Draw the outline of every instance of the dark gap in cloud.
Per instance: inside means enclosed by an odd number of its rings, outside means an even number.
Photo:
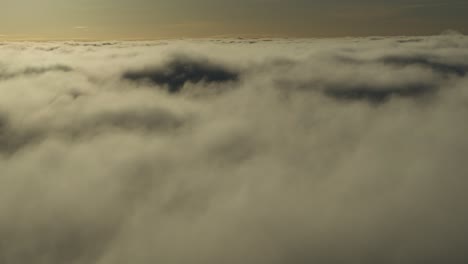
[[[177,56],[161,67],[148,68],[141,70],[137,70],[129,71],[123,74],[122,78],[127,80],[140,82],[143,81],[149,82],[158,85],[165,85],[170,93],[177,93],[183,88],[186,83],[194,83],[194,84],[202,82],[207,83],[222,83],[236,81],[239,79],[239,73],[220,64],[213,63],[206,59],[200,59],[183,56]]]
[[[274,81],[276,87],[282,90],[286,96],[291,92],[298,91],[323,93],[326,96],[337,100],[350,101],[366,101],[375,104],[381,104],[386,102],[393,97],[408,98],[412,98],[417,99],[432,95],[438,92],[439,88],[437,84],[421,82],[412,82],[400,84],[374,84],[370,83],[352,84],[341,82],[330,82],[314,81],[298,82],[294,80],[280,79]]]
[[[403,39],[401,40],[396,41],[399,43],[416,43],[421,42],[424,40],[422,39]]]
[[[59,65],[55,65],[46,67],[28,67],[24,69],[21,73],[25,75],[32,75],[39,74],[43,74],[47,72],[70,72],[74,69],[66,65],[57,64]]]
[[[323,90],[324,94],[329,97],[340,100],[350,100],[348,101],[361,100],[373,103],[385,103],[389,99],[393,97],[418,98],[431,94],[438,90],[435,86],[424,84],[408,84],[407,86],[395,87],[390,86],[388,87],[374,87],[366,85],[346,87],[340,86],[335,86],[329,87]]]
[[[59,46],[54,46],[56,47],[37,47],[36,50],[45,51],[45,52],[49,52],[53,51],[58,50],[62,47]]]
[[[113,46],[119,44],[118,42],[102,42],[92,43],[74,42],[70,42],[68,43],[63,43],[66,45],[74,47],[80,46],[83,47],[96,47]]]
[[[465,76],[468,72],[468,64],[452,63],[439,62],[434,59],[429,58],[422,56],[411,56],[397,55],[393,56],[387,56],[376,60],[377,63],[382,63],[385,65],[400,67],[413,66],[418,66],[428,68],[437,73],[445,75],[455,75],[461,77]],[[349,64],[360,65],[371,63],[370,61],[359,59],[344,55],[335,55],[334,58],[337,62],[345,64]]]
[[[468,70],[468,65],[460,64],[455,64],[439,62],[423,56],[387,56],[378,60],[386,64],[391,65],[402,66],[406,66],[417,65],[429,68],[436,72],[444,74],[453,74],[459,76],[465,76]]]
[[[44,74],[50,72],[69,72],[73,71],[73,68],[69,66],[60,64],[57,64],[57,65],[38,67],[33,66],[24,68],[24,69],[19,71],[13,72],[4,71],[0,72],[0,79],[11,79],[23,76],[39,75]]]

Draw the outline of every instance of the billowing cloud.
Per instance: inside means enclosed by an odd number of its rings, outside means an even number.
[[[235,39],[152,42],[3,42],[0,52],[0,263],[11,264],[210,263],[465,263],[468,231],[467,187],[468,123],[467,37],[460,35],[448,34],[431,37],[292,40],[274,39],[243,40]]]

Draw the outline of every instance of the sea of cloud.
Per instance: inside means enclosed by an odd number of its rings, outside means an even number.
[[[349,264],[422,263],[468,263],[468,37],[456,33],[429,37],[314,39],[230,39],[117,42],[0,42],[0,264],[183,264],[187,263],[268,264],[345,263]]]

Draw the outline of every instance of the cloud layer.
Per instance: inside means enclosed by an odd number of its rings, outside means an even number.
[[[0,47],[0,263],[9,264],[211,263],[466,263],[468,239],[467,179],[468,83],[468,37],[454,34],[433,37],[285,40],[250,40],[234,39],[155,42],[3,42]]]

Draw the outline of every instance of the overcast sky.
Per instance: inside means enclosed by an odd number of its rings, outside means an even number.
[[[204,0],[23,0],[0,0],[0,38],[92,38],[96,39],[115,38],[121,39],[134,38],[197,37],[243,35],[262,35],[308,37],[363,36],[374,35],[419,35],[436,34],[448,28],[468,33],[468,1],[450,0],[394,0],[390,1],[378,0]]]

